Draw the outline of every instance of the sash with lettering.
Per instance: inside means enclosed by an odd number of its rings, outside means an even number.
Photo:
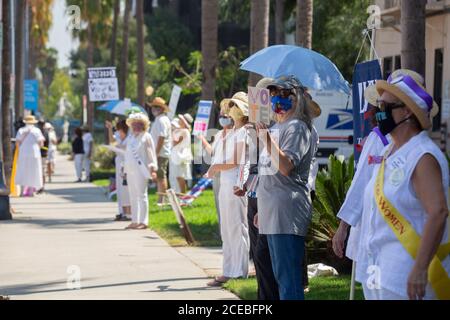
[[[136,144],[132,143],[131,142],[128,146],[130,147],[132,154],[135,160],[137,167],[138,165],[139,170],[143,176],[147,179],[151,179],[151,177],[149,169],[145,164],[145,163],[141,158],[138,153],[138,151],[136,148]]]
[[[375,184],[375,197],[379,213],[392,230],[401,244],[414,260],[417,255],[421,241],[420,237],[411,225],[405,218],[393,205],[386,197],[383,190],[384,184],[385,158],[384,156]],[[438,299],[443,300],[450,300],[450,279],[441,262],[450,254],[450,242],[444,245],[440,245],[430,264],[428,271],[428,279]]]

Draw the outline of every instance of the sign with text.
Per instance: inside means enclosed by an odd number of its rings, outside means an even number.
[[[177,85],[174,85],[171,95],[169,103],[169,111],[168,115],[170,119],[173,119],[175,115],[178,103],[181,95],[182,89],[182,88]]]
[[[24,108],[27,110],[34,111],[32,112],[37,112],[38,108],[39,96],[39,85],[38,80],[24,80]]]
[[[254,123],[258,122],[262,122],[269,126],[270,123],[270,111],[271,105],[270,92],[268,89],[252,87],[248,87],[249,112],[249,122]]]
[[[116,74],[116,67],[106,67],[104,68],[88,68],[88,82],[89,98],[90,102],[119,100],[118,80]]]
[[[197,114],[195,119],[194,126],[192,134],[195,135],[205,135],[207,131],[213,102],[211,101],[201,100],[199,103]]]

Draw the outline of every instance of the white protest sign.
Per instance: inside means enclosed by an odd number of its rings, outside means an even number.
[[[197,114],[195,119],[194,126],[192,134],[195,135],[205,135],[208,128],[209,120],[211,112],[212,106],[212,101],[201,100],[199,103]]]
[[[249,112],[249,122],[254,123],[258,122],[262,122],[268,125],[270,124],[270,111],[271,105],[270,92],[268,89],[252,87],[248,87]]]
[[[174,85],[171,95],[169,103],[169,110],[168,117],[171,119],[173,119],[175,115],[178,103],[181,95],[182,89],[182,88],[177,85]]]
[[[115,67],[106,67],[104,68],[88,68],[88,83],[89,99],[91,102],[102,101],[106,101],[119,100],[119,95],[118,84]]]

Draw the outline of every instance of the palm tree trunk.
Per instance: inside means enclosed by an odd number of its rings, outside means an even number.
[[[401,52],[401,58],[402,68],[412,69],[425,77],[426,52],[425,51],[425,18],[426,0],[407,1],[403,0],[401,3],[401,43],[402,47]]]
[[[120,0],[115,0],[114,7],[113,24],[111,42],[111,66],[115,66],[116,64],[117,41],[118,19],[120,12]]]
[[[312,36],[313,14],[313,0],[297,0],[296,26],[296,41],[297,45],[310,49],[311,49],[312,45]]]
[[[23,103],[24,103],[23,98],[24,65],[24,42],[23,40],[25,36],[25,7],[26,9],[25,0],[17,2],[16,13],[16,20],[15,47],[16,48],[15,55],[15,72],[16,70],[15,79],[15,118],[23,117],[24,112]]]
[[[34,79],[35,77],[35,73],[37,61],[38,51],[36,40],[33,36],[32,27],[33,29],[33,14],[31,4],[28,8],[29,20],[30,21],[28,35],[29,33],[29,50],[28,57],[29,59],[27,69],[28,67],[28,78],[30,79]]]
[[[250,53],[252,54],[268,46],[269,30],[269,16],[270,0],[251,0],[251,21],[250,44]],[[249,85],[254,86],[258,81],[261,77],[258,75],[250,72],[249,81]]]
[[[284,12],[285,0],[276,0],[275,7],[275,24],[276,44],[284,44],[285,42],[285,35],[284,16]]]
[[[10,84],[11,74],[10,45],[11,37],[9,28],[10,24],[10,0],[2,0],[2,10],[3,32],[2,64],[2,101],[1,99],[2,107],[1,119],[2,123],[2,148],[3,156],[6,184],[8,187],[10,184],[12,161],[11,136],[11,125],[10,108],[11,82]]]
[[[203,72],[202,93],[201,97],[205,100],[215,100],[215,86],[218,44],[218,0],[202,0],[201,17],[201,29],[202,37],[201,41],[203,61],[202,72]]]
[[[144,41],[144,0],[137,0],[136,3],[137,28],[137,35],[138,57],[138,87],[137,85],[138,103],[143,107],[145,103],[145,93],[144,95],[145,87],[145,74]]]
[[[126,92],[126,83],[128,75],[128,50],[129,28],[129,19],[131,8],[132,0],[125,0],[126,3],[125,7],[123,25],[123,40],[122,49],[120,75],[120,85],[119,83],[120,99],[124,99]]]

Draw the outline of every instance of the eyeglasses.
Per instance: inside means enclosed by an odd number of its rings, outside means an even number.
[[[377,100],[377,107],[382,111],[388,110],[392,110],[405,107],[405,104],[401,102],[391,103],[386,102],[382,100]]]

